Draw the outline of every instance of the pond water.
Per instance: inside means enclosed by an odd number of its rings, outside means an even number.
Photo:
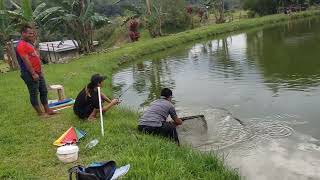
[[[214,151],[223,157],[227,164],[233,168],[237,168],[243,177],[250,180],[265,180],[274,179],[289,180],[320,179],[320,121],[319,117],[320,89],[320,19],[307,19],[251,30],[247,32],[226,36],[218,37],[214,39],[181,46],[143,59],[133,63],[127,64],[114,76],[113,83],[118,94],[124,91],[123,104],[142,111],[154,100],[159,96],[161,88],[168,87],[173,90],[174,102],[180,116],[189,115],[204,114],[207,121],[207,127],[199,133],[191,133],[193,129],[199,126],[182,126],[179,130],[182,142],[202,151]]]

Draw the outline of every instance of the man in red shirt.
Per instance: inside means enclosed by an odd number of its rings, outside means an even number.
[[[27,86],[29,93],[30,97],[30,101],[32,105],[36,111],[38,115],[43,117],[47,117],[55,114],[50,108],[49,110],[47,96],[48,93],[45,80],[43,75],[40,58],[37,52],[32,43],[35,41],[35,33],[32,27],[28,25],[24,25],[21,29],[21,39],[18,43],[16,49],[16,53],[18,62],[20,66],[21,73],[21,77],[24,81]],[[40,99],[44,109],[44,113],[39,104],[38,97],[40,93]]]

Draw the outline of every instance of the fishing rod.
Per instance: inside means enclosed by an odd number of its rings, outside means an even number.
[[[230,111],[225,108],[217,107],[209,106],[214,109],[219,109],[227,112],[228,114],[228,115],[232,116],[232,118],[239,122],[242,126],[245,126],[245,123],[241,120],[233,115]]]
[[[121,97],[122,96],[133,86],[131,85],[121,93],[118,97],[119,100]]]
[[[123,95],[130,89],[132,85],[130,85],[127,89],[120,94],[117,98],[119,102],[118,104],[122,102],[122,100],[120,99],[122,95]]]

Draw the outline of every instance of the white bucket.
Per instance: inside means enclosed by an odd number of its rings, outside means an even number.
[[[76,161],[78,158],[78,154],[79,150],[78,146],[74,145],[67,145],[65,146],[59,147],[57,150],[56,154],[59,160],[65,163],[68,163]]]

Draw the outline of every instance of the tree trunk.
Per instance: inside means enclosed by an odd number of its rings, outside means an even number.
[[[221,22],[224,22],[225,17],[224,16],[224,0],[221,0],[221,11],[220,16]]]
[[[159,8],[159,36],[162,36],[162,7],[160,3],[159,2],[160,7]]]
[[[81,16],[82,15],[85,13],[85,10],[84,6],[85,8],[85,4],[84,0],[79,0],[80,7],[80,11],[79,11]]]
[[[223,23],[225,21],[224,18],[224,0],[219,0],[216,4],[216,8],[215,8],[217,12],[216,19],[217,22],[215,23]]]
[[[148,15],[151,15],[151,5],[150,0],[146,0],[147,11]]]
[[[11,70],[15,70],[19,69],[19,66],[16,55],[13,43],[13,41],[10,41],[6,43],[5,48],[8,59],[8,62],[7,62],[9,65]]]

